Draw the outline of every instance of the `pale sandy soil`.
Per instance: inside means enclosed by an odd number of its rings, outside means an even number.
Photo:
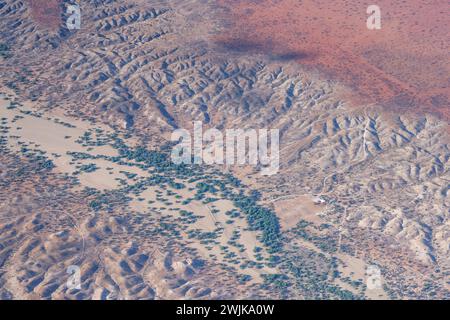
[[[84,121],[68,119],[61,115],[55,116],[46,113],[38,117],[32,114],[26,114],[20,111],[32,110],[33,104],[28,103],[15,109],[6,109],[10,102],[2,99],[0,107],[2,111],[2,116],[7,118],[11,126],[8,137],[9,147],[16,152],[20,152],[20,147],[25,144],[34,148],[45,151],[48,158],[52,160],[56,166],[56,171],[65,174],[71,175],[77,170],[76,165],[93,163],[99,168],[91,173],[83,172],[77,176],[81,187],[89,187],[101,190],[110,189],[115,189],[119,187],[118,178],[131,182],[121,171],[124,171],[138,175],[135,179],[151,176],[148,172],[134,166],[125,166],[103,159],[85,159],[74,162],[68,152],[81,152],[93,155],[116,156],[118,152],[110,146],[82,146],[77,140],[87,131],[92,129],[92,125]],[[224,213],[237,208],[228,200],[219,200],[209,204],[204,204],[200,201],[194,200],[184,206],[174,195],[166,195],[167,189],[181,196],[181,200],[195,197],[195,192],[187,190],[195,187],[195,183],[186,185],[185,189],[178,190],[169,188],[164,190],[157,187],[149,187],[130,203],[130,208],[138,212],[144,212],[155,213],[154,207],[163,208],[158,210],[162,216],[180,217],[178,210],[184,210],[193,212],[201,218],[193,225],[189,226],[182,236],[187,237],[187,231],[199,229],[203,232],[214,232],[219,228],[223,228],[223,232],[217,239],[217,244],[207,246],[194,239],[188,241],[191,248],[195,248],[207,261],[213,253],[216,263],[229,264],[220,247],[227,247],[229,252],[234,253],[239,259],[255,260],[254,247],[263,247],[255,232],[247,230],[249,225],[242,215],[231,224],[225,223],[230,218]],[[261,274],[277,272],[272,268],[264,267],[260,269],[248,268],[240,273],[252,276],[250,284],[261,283]],[[244,246],[245,250],[242,252],[237,248],[228,244],[235,231],[239,231],[240,237],[236,242]],[[165,289],[160,288],[161,295],[170,298],[178,297]],[[169,207],[159,200],[157,191],[163,191],[160,196],[173,204]],[[94,294],[94,298],[100,298],[104,293],[102,289],[97,289]],[[154,283],[160,276],[157,271],[149,276]],[[69,123],[77,127],[68,127],[56,122],[55,118],[64,123]],[[110,132],[111,129],[99,126],[104,132]],[[267,258],[267,254],[262,251],[262,257]],[[220,210],[213,214],[212,209]],[[151,205],[148,201],[155,201]]]
[[[344,277],[348,277],[355,281],[356,280],[361,280],[365,282],[367,278],[366,272],[368,265],[364,260],[345,254],[340,253],[336,255],[344,264],[339,266],[339,270]],[[366,288],[365,293],[366,297],[373,300],[387,299],[387,295],[382,288],[378,289],[370,289]],[[339,279],[336,280],[343,286],[347,288],[348,290],[352,290],[352,287]],[[383,278],[381,275],[381,286],[383,283]]]
[[[227,263],[223,253],[219,247],[224,246],[229,247],[229,252],[233,252],[241,259],[254,260],[255,256],[254,247],[263,247],[262,243],[258,240],[255,232],[247,230],[249,226],[244,217],[236,218],[232,224],[225,223],[230,218],[223,213],[228,211],[237,209],[231,201],[222,199],[209,204],[203,204],[201,201],[193,200],[188,204],[177,203],[175,196],[163,195],[163,197],[173,204],[169,207],[193,212],[201,217],[194,225],[190,225],[184,236],[188,230],[200,229],[204,232],[212,232],[218,228],[223,228],[223,232],[217,240],[219,244],[210,245],[209,249],[203,245],[195,241],[189,245],[197,250],[207,260],[212,253],[219,263]],[[154,206],[158,207],[157,192],[158,188],[149,188],[140,195],[146,201],[141,201],[133,200],[130,205],[134,209],[140,211],[150,210]],[[276,269],[265,267],[260,269],[247,269],[242,271],[243,274],[247,274],[252,276],[251,283],[257,283],[262,281],[261,274],[275,273]],[[237,243],[242,244],[245,249],[242,253],[236,248],[227,244],[232,237],[234,231],[239,231],[240,237]],[[170,189],[170,190],[186,199],[194,197],[195,193],[190,191],[189,188],[193,187],[193,184],[187,184],[185,189],[178,190]],[[173,217],[180,217],[176,210],[162,210],[162,215],[169,215]],[[218,214],[211,212],[213,208],[219,210]],[[148,200],[156,201],[156,203],[146,204]],[[267,258],[267,253],[262,255]]]
[[[0,253],[0,262],[7,258],[8,275],[16,279],[23,292],[10,281],[19,296],[45,295],[64,296],[59,290],[54,293],[52,273],[60,269],[49,257],[62,261],[86,241],[90,260],[83,270],[100,269],[91,273],[103,289],[94,292],[101,297],[119,291],[123,297],[192,297],[201,291],[185,273],[170,270],[195,269],[181,252],[162,252],[161,259],[152,254],[158,235],[147,238],[161,218],[178,227],[177,212],[162,200],[150,206],[115,207],[119,213],[115,218],[109,213],[92,218],[89,203],[96,197],[79,197],[85,186],[100,188],[102,195],[116,194],[120,179],[134,184],[120,172],[124,168],[95,160],[100,169],[92,173],[80,173],[76,191],[57,188],[68,184],[54,176],[58,173],[73,174],[78,166],[95,162],[82,160],[70,162],[63,154],[68,147],[78,150],[72,138],[60,140],[71,129],[53,123],[53,119],[90,119],[77,124],[73,134],[103,123],[124,132],[132,132],[138,142],[153,149],[163,144],[175,127],[191,128],[193,121],[202,120],[217,128],[279,128],[281,132],[280,174],[264,179],[253,168],[231,169],[246,185],[261,192],[264,204],[279,196],[320,195],[326,199],[326,209],[315,214],[309,205],[301,209],[306,221],[315,223],[309,235],[318,237],[283,258],[290,262],[316,246],[330,253],[336,247],[365,261],[382,265],[394,297],[417,298],[448,295],[442,288],[449,270],[449,182],[448,115],[448,60],[446,3],[442,0],[432,2],[380,0],[383,30],[371,32],[365,26],[367,4],[362,1],[296,0],[227,1],[219,0],[171,0],[163,1],[123,0],[83,3],[83,28],[66,37],[51,29],[60,18],[52,0],[20,1],[6,0],[0,11],[0,25],[9,32],[0,34],[1,42],[9,45],[10,58],[0,60],[1,81],[22,99],[33,99],[25,108],[51,112],[49,128],[28,116],[8,125],[19,138],[8,138],[8,146],[16,150],[21,139],[30,148],[44,149],[57,166],[50,173],[29,175],[26,181],[14,173],[20,163],[29,168],[23,153],[0,155],[7,166],[0,169],[1,181],[6,176],[11,182],[0,195],[4,203],[0,239],[8,244]],[[295,237],[293,226],[301,214],[284,198],[269,207],[284,206],[283,235]],[[201,212],[203,218],[196,222],[205,231],[223,223],[219,213],[215,219],[203,207],[192,201],[192,209]],[[241,260],[250,255],[256,237],[245,233],[243,224],[239,242],[244,244]],[[224,279],[224,268],[209,266],[200,273],[213,273],[203,284]],[[28,255],[52,271],[47,274],[34,265],[29,268],[23,261]],[[31,194],[31,199],[18,198],[10,204],[9,192]],[[211,253],[196,240],[188,239],[204,257]],[[330,224],[329,234],[317,229],[318,217]],[[217,241],[222,244],[232,233],[226,225]],[[222,281],[214,288],[236,287],[236,281]],[[128,266],[140,261],[151,275]],[[132,275],[145,280],[146,291],[141,291]],[[56,137],[27,131],[26,127],[54,133]],[[155,199],[157,188],[144,193],[144,199]],[[36,204],[41,198],[41,204],[24,213],[24,203]],[[28,242],[11,242],[17,235],[27,235]],[[60,242],[47,235],[63,231]],[[179,243],[170,249],[183,248],[191,256],[193,251]],[[94,147],[90,152],[108,154],[109,150]],[[314,265],[328,268],[320,256]],[[149,257],[149,263],[139,260],[141,252]],[[131,166],[123,170],[143,176]],[[151,291],[147,283],[155,283],[156,293]],[[31,232],[43,226],[46,233]],[[132,236],[139,249],[129,244]],[[129,226],[133,233],[120,233]],[[433,286],[419,287],[428,280]],[[298,258],[301,267],[309,262]],[[161,247],[170,247],[172,243],[164,242]],[[172,203],[179,204],[171,197],[165,197]],[[219,262],[223,252],[216,253]],[[242,223],[239,218],[231,226]]]

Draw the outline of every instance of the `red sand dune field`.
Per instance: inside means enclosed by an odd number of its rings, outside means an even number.
[[[313,68],[323,74],[325,78],[334,80],[351,89],[351,97],[356,105],[371,103],[380,103],[392,109],[408,110],[419,112],[432,112],[450,120],[450,77],[450,37],[450,8],[448,0],[435,0],[429,1],[407,0],[402,1],[382,0],[359,1],[331,0],[216,0],[225,10],[222,19],[228,27],[226,32],[217,36],[215,42],[226,49],[259,53],[267,53],[277,59],[295,60],[308,68]],[[381,8],[382,30],[369,30],[366,26],[368,5],[377,4]]]

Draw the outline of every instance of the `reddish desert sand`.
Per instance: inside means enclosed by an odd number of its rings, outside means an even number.
[[[320,72],[324,77],[338,82],[346,86],[353,93],[345,98],[351,98],[356,105],[377,103],[396,111],[431,112],[450,119],[449,101],[450,96],[449,81],[450,68],[449,31],[450,19],[447,0],[425,1],[396,1],[380,0],[375,1],[282,0],[243,1],[218,0],[223,9],[224,32],[216,36],[215,41],[221,48],[239,53],[261,53],[270,55],[273,59],[282,61],[289,60],[297,61],[306,67]],[[366,12],[368,5],[377,4],[381,10],[381,30],[369,30],[365,24],[369,16]]]

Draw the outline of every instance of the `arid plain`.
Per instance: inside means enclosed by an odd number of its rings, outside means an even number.
[[[449,104],[449,31],[448,4],[444,1],[378,1],[382,14],[382,29],[367,30],[366,1],[289,1],[105,0],[79,1],[82,16],[80,30],[68,30],[65,25],[68,1],[4,0],[0,2],[0,95],[0,299],[450,299]],[[177,128],[191,129],[194,121],[202,121],[205,127],[254,129],[273,128],[280,129],[280,169],[278,174],[264,178],[254,166],[177,166],[170,162],[170,135]],[[78,288],[68,286],[70,266],[80,267],[81,284]],[[379,286],[373,287],[368,281],[374,268],[380,271]]]

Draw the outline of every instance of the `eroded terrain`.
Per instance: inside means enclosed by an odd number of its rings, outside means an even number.
[[[308,0],[292,6],[288,0],[264,6],[232,0],[233,7],[214,1],[82,1],[82,30],[68,31],[62,22],[64,15],[51,18],[42,11],[33,11],[28,1],[0,1],[2,55],[0,59],[1,89],[0,216],[0,293],[2,298],[106,299],[257,298],[315,299],[390,298],[449,298],[450,254],[448,123],[442,115],[448,114],[446,42],[442,38],[440,5],[427,13],[437,17],[429,26],[426,18],[420,18],[417,25],[434,31],[435,38],[422,37],[390,51],[392,59],[381,59],[366,43],[374,41],[384,48],[406,36],[407,28],[393,34],[397,13],[417,10],[416,4],[392,5],[393,18],[386,23],[390,35],[368,40],[363,33],[350,39],[345,33],[366,16],[350,15],[349,25],[337,33],[331,25],[342,22],[338,11],[326,27],[329,32],[322,38],[317,35],[324,20],[307,20],[311,29],[296,31],[282,21],[286,18],[300,22],[307,16],[325,20],[330,9],[324,2],[317,7],[307,6]],[[280,173],[265,179],[255,168],[195,166],[177,167],[170,162],[168,140],[175,127],[191,128],[195,119],[215,128],[280,128]],[[421,57],[436,66],[427,73],[404,66],[385,65],[402,59],[409,64],[430,46],[429,57]],[[369,291],[366,284],[368,266],[381,268],[383,288]],[[82,289],[67,288],[68,266],[81,266]],[[414,96],[406,109],[391,101],[403,94]],[[344,99],[351,90],[375,100]],[[377,70],[366,73],[361,56],[376,64]],[[308,48],[304,53],[295,42],[297,35]],[[403,50],[409,50],[414,59],[404,59]],[[240,24],[241,14],[246,18],[246,30]],[[278,35],[267,40],[269,31]],[[348,40],[341,49],[342,37]]]

